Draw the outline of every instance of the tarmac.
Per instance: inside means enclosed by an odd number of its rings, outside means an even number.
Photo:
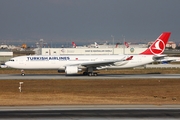
[[[40,80],[51,79],[95,79],[93,78],[100,79],[142,79],[146,78],[147,80],[147,78],[151,79],[156,78],[164,78],[169,79],[171,78],[176,79],[180,79],[180,74],[162,74],[156,73],[158,74],[125,74],[127,75],[121,74],[100,74],[97,76],[84,76],[80,74],[71,75],[59,74],[27,74],[24,76],[19,75],[21,74],[0,74],[0,80],[25,80],[36,79]]]

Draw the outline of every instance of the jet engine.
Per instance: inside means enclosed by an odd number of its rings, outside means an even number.
[[[65,74],[74,74],[78,73],[78,67],[76,66],[66,66],[65,72],[67,73]]]

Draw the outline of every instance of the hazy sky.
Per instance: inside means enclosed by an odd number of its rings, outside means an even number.
[[[42,38],[47,42],[52,42],[65,43],[73,41],[77,43],[86,43],[103,42],[107,41],[112,42],[112,38],[111,35],[113,35],[116,42],[122,41],[124,35],[127,41],[134,42],[150,41],[155,39],[164,31],[168,31],[172,32],[171,39],[172,40],[180,43],[180,0],[0,0],[0,43],[4,42],[6,40],[10,41],[14,40],[24,42],[30,41],[30,40],[35,42]]]

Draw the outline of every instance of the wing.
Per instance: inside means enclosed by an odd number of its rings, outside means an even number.
[[[89,67],[95,67],[104,66],[108,65],[106,66],[111,65],[117,62],[121,62],[130,60],[134,57],[132,56],[128,57],[125,57],[119,60],[104,61],[95,61],[83,63],[77,64],[72,64],[67,66],[76,66]]]
[[[121,62],[130,60],[134,57],[132,56],[128,57],[125,57],[119,60],[105,61],[91,62],[81,64],[81,66],[88,67],[96,67],[108,65],[111,65],[117,62]]]

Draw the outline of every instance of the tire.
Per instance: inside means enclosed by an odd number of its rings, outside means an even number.
[[[21,73],[21,76],[25,76],[25,73]]]
[[[98,76],[98,74],[96,73],[94,73],[94,76]]]
[[[92,76],[92,73],[90,72],[89,71],[88,76]]]

